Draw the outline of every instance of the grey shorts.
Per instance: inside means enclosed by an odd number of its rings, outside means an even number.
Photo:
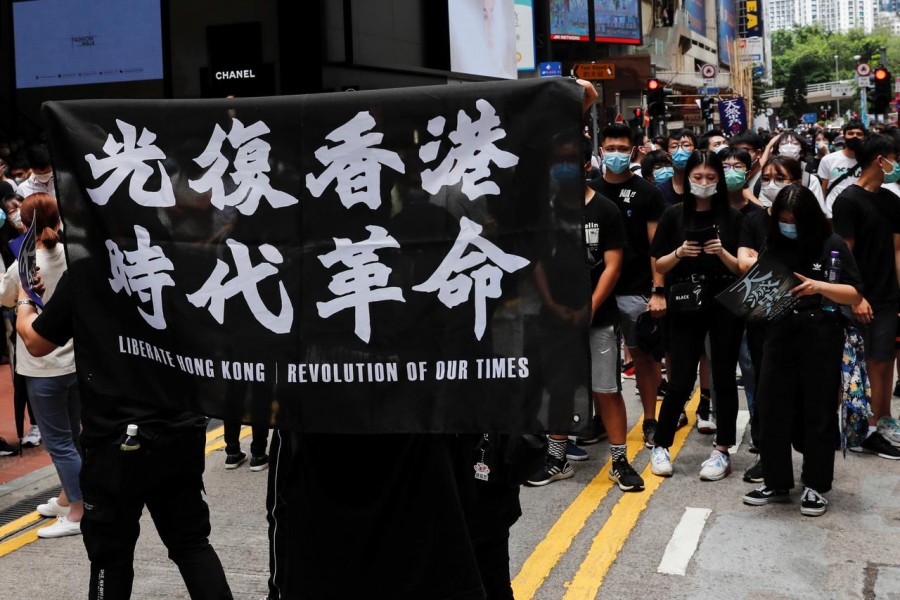
[[[621,368],[617,330],[614,325],[603,327],[592,327],[589,334],[591,357],[591,386],[593,392],[604,393],[614,393],[622,391],[620,374]]]
[[[647,310],[647,305],[649,301],[649,297],[637,295],[622,295],[616,296],[616,300],[620,317],[619,326],[623,337],[625,346],[633,348],[638,346],[636,334],[636,326],[638,317]]]
[[[892,307],[877,309],[873,307],[874,315],[872,322],[865,324],[858,324],[862,331],[865,353],[867,359],[886,361],[893,361],[895,354],[895,341],[897,330],[898,317],[896,309]]]

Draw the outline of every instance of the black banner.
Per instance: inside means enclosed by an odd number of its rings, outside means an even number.
[[[771,253],[763,252],[746,274],[715,298],[736,315],[750,322],[774,322],[795,306],[800,299],[793,296],[789,291],[802,283],[791,270],[771,256]]]
[[[580,171],[581,89],[571,80],[555,79],[272,98],[188,101],[83,101],[46,103],[44,112],[49,128],[75,302],[76,361],[82,380],[94,392],[187,408],[205,414],[307,431],[358,432],[572,431],[588,420],[589,358],[585,319],[558,319],[547,303],[590,309],[590,282],[581,226],[582,179],[555,175]]]

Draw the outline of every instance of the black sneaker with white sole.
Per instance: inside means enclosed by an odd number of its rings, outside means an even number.
[[[619,487],[622,491],[642,491],[644,488],[644,481],[631,465],[624,459],[613,462],[609,474],[609,478],[617,483]]]
[[[658,424],[657,420],[653,419],[648,419],[644,418],[642,425],[642,429],[645,448],[652,449],[655,444],[654,442],[655,434]]]
[[[764,479],[762,460],[759,456],[754,464],[744,471],[743,480],[749,483],[762,483]]]
[[[815,490],[805,486],[801,501],[801,514],[808,516],[819,516],[826,513],[828,501]]]
[[[895,447],[876,431],[868,436],[859,446],[849,448],[852,452],[873,454],[885,459],[894,460],[900,460],[900,448]]]
[[[790,502],[788,490],[773,490],[763,485],[744,495],[742,499],[745,504],[756,506],[761,506],[771,503]]]
[[[264,470],[268,468],[268,457],[265,453],[260,455],[255,455],[250,458],[249,467],[250,471],[256,472]]]
[[[574,471],[567,461],[559,459],[548,454],[544,466],[541,470],[526,481],[526,485],[534,487],[543,486],[555,481],[570,478],[574,476]]]
[[[236,454],[227,454],[225,461],[225,469],[229,470],[238,468],[242,464],[247,461],[247,454],[242,451]]]

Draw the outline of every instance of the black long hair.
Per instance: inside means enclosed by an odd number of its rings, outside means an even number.
[[[779,216],[781,212],[788,212],[793,215],[797,228],[797,238],[796,242],[799,253],[800,265],[816,260],[820,256],[824,243],[832,233],[832,228],[813,193],[798,181],[784,187],[778,194],[773,202],[769,224],[767,245],[777,252],[785,250],[793,242],[780,233]]]
[[[715,152],[703,150],[695,150],[688,159],[685,167],[684,194],[683,204],[685,209],[691,212],[696,211],[696,199],[690,191],[690,173],[697,167],[706,165],[714,169],[718,175],[716,192],[711,199],[713,211],[720,213],[724,211],[729,207],[728,194],[722,160]]]

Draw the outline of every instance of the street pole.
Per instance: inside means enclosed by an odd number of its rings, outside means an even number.
[[[839,66],[838,62],[839,56],[834,54],[835,62],[835,70],[836,76],[835,81],[839,83]],[[836,119],[840,118],[840,109],[839,98],[836,97],[835,100],[836,103],[835,116]]]

